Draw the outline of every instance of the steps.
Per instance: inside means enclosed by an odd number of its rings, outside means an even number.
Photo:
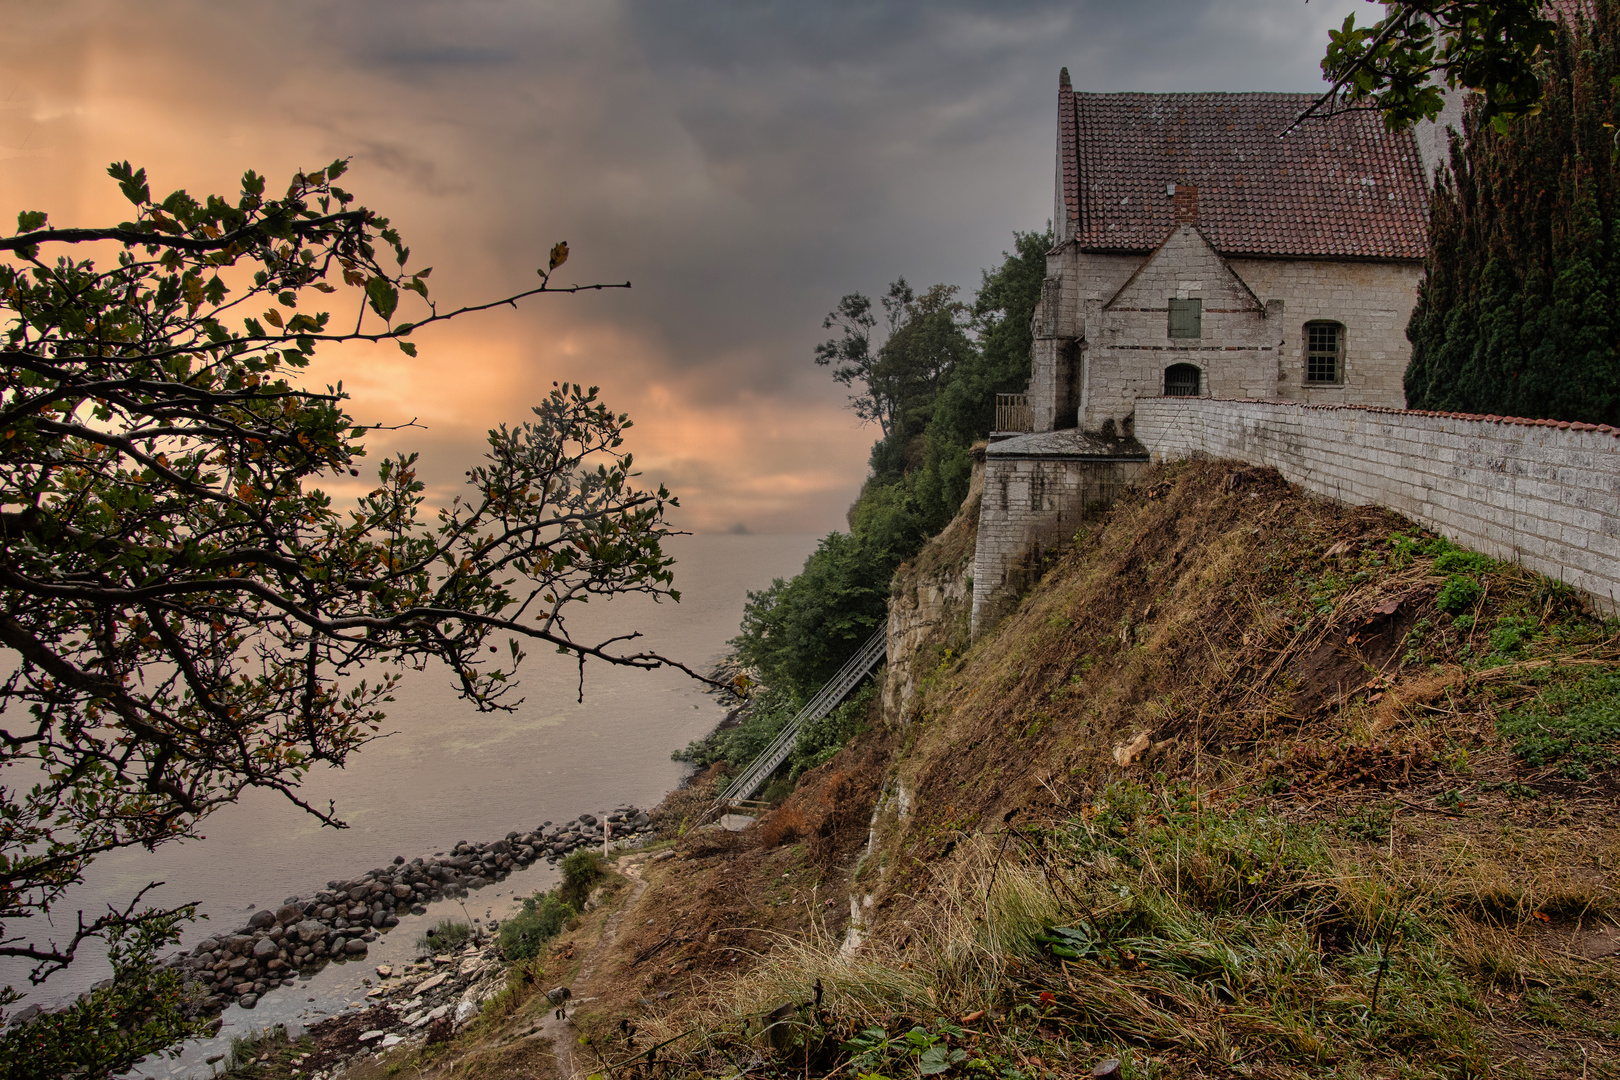
[[[711,811],[719,811],[728,803],[752,798],[793,751],[801,725],[821,719],[841,703],[886,657],[886,626],[883,626],[852,656],[833,678],[795,715],[766,749],[737,776],[722,794]]]

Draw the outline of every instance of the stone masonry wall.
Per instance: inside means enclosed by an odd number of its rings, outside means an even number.
[[[1138,401],[1134,433],[1156,462],[1202,455],[1276,467],[1287,480],[1320,495],[1353,504],[1377,504],[1390,508],[1468,548],[1511,561],[1580,589],[1602,610],[1616,612],[1620,588],[1620,430],[1604,426],[1432,413],[1341,405],[1309,405],[1283,402],[1162,398]]]
[[[1121,490],[1147,465],[1143,462],[988,457],[985,468],[985,485],[978,523],[972,585],[971,635],[975,638],[1011,607],[1030,583],[1047,550],[1072,540],[1089,507],[1112,502]]]
[[[1270,308],[1281,337],[1276,387],[1259,394],[1215,394],[1228,397],[1249,396],[1330,404],[1356,404],[1395,408],[1404,406],[1403,376],[1412,350],[1404,332],[1415,304],[1422,267],[1416,263],[1232,259],[1229,265]],[[1336,321],[1344,326],[1344,378],[1341,386],[1305,386],[1304,325],[1312,320]]]

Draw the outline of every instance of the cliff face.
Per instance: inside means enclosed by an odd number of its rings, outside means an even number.
[[[976,461],[963,507],[947,527],[927,544],[912,563],[901,566],[893,579],[890,596],[885,677],[881,700],[884,718],[890,724],[904,723],[921,679],[966,649],[972,601],[972,577],[979,512],[984,490],[984,462]]]
[[[577,1023],[604,1066],[648,1045],[686,1075],[732,1076],[744,1050],[797,1076],[918,1075],[920,1050],[896,1035],[920,1027],[946,1077],[1021,1076],[1031,1060],[1057,1080],[1090,1076],[1097,1059],[1136,1057],[1127,1074],[1179,1077],[1238,1074],[1221,1061],[1255,1062],[1254,1075],[1394,1075],[1580,1075],[1620,979],[1620,902],[1612,869],[1620,838],[1611,803],[1620,786],[1620,739],[1603,727],[1580,762],[1547,741],[1562,692],[1620,709],[1620,627],[1594,619],[1559,585],[1428,538],[1395,514],[1312,499],[1269,471],[1201,460],[1155,469],[1080,532],[1003,621],[970,646],[965,643],[977,489],[961,515],[895,578],[889,626],[890,666],[866,730],[746,830],[685,832],[645,867],[649,887],[628,908],[593,975],[574,984]],[[1537,707],[1546,709],[1533,747],[1497,724]],[[514,1046],[546,1001],[539,995],[503,1029]],[[846,1033],[889,1032],[853,1063]],[[805,1023],[779,1025],[762,1034],[761,1017],[796,1015]],[[1466,577],[1475,591],[1466,611],[1453,602]],[[1605,1043],[1602,1064],[1611,1076],[1620,1055]]]

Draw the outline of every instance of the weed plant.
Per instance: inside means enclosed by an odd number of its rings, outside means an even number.
[[[540,955],[546,944],[562,930],[567,920],[578,914],[578,910],[551,891],[525,898],[520,911],[505,920],[501,925],[497,939],[497,945],[503,959],[511,962],[531,959]]]
[[[424,952],[447,952],[459,948],[473,935],[473,929],[468,923],[446,918],[417,937],[416,948]]]

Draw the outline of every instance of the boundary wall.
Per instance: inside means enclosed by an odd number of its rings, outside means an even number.
[[[1352,504],[1381,504],[1466,547],[1562,581],[1584,592],[1600,610],[1620,612],[1620,429],[1605,425],[1400,410],[1363,406],[1188,398],[1151,398],[1136,401],[1134,434],[1157,462],[1198,456],[1233,459],[1276,468],[1287,480],[1319,495]]]

